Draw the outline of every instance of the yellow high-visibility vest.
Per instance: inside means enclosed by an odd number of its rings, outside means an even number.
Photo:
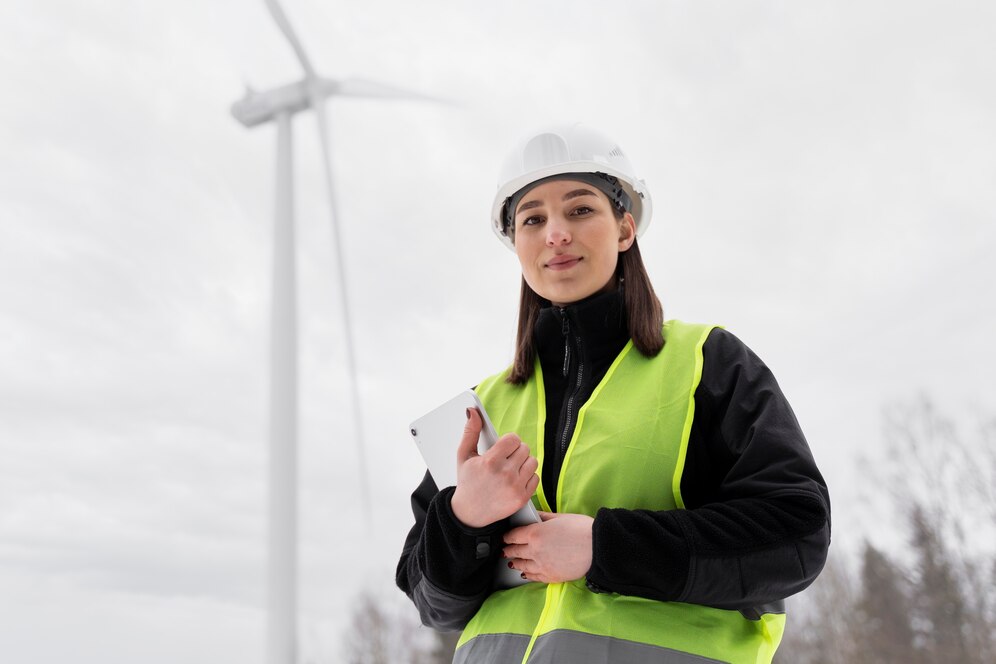
[[[708,661],[736,664],[769,664],[783,633],[784,614],[760,613],[752,620],[738,611],[591,591],[581,579],[565,583],[533,583],[492,593],[463,632],[453,662],[460,664],[596,664],[701,664]],[[656,510],[683,509],[680,483],[694,412],[694,394],[702,373],[702,347],[713,326],[670,321],[664,325],[665,346],[655,358],[646,358],[628,342],[579,412],[576,426],[564,457],[556,490],[557,511],[593,516],[601,507]],[[483,381],[476,389],[499,435],[515,431],[539,460],[542,477],[546,406],[542,372],[537,359],[535,374],[524,386],[506,384],[507,370]],[[538,509],[551,511],[541,483],[533,500]]]

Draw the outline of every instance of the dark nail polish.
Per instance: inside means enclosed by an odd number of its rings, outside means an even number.
[[[513,568],[513,564],[512,561],[509,561],[507,564],[510,569]]]
[[[469,407],[468,407],[465,412],[466,414],[466,418],[469,419],[470,419],[471,415],[471,411]]]
[[[526,579],[526,575],[525,573],[521,573],[521,575],[520,575],[522,579]]]

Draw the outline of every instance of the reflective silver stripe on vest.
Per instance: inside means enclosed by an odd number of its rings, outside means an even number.
[[[537,637],[527,664],[726,664],[721,661],[658,646],[569,630],[556,630]],[[476,637],[457,650],[452,664],[520,664],[529,642],[529,636],[506,634],[489,634]]]
[[[520,664],[528,647],[530,640],[530,635],[506,634],[484,634],[474,638],[457,649],[452,660],[453,664]]]
[[[568,662],[576,664],[724,664],[720,661],[658,646],[569,630],[555,630],[537,638],[529,659],[529,664],[541,664]]]

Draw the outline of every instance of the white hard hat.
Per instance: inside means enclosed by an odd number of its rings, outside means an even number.
[[[643,180],[637,178],[631,163],[616,143],[606,136],[583,125],[576,124],[572,126],[556,127],[535,134],[518,145],[510,152],[501,169],[498,188],[492,208],[492,229],[501,241],[514,252],[514,245],[510,234],[509,217],[515,210],[506,211],[506,205],[515,194],[541,180],[567,174],[600,174],[605,186],[588,177],[583,180],[597,185],[612,198],[611,189],[616,188],[616,204],[625,207],[634,217],[638,237],[649,226],[652,212],[651,198]]]

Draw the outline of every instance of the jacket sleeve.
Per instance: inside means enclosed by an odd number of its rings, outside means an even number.
[[[695,413],[680,486],[685,509],[666,511],[601,509],[593,525],[593,563],[587,577],[591,588],[667,601],[678,601],[742,610],[772,604],[804,589],[817,577],[825,562],[830,539],[830,507],[828,491],[796,418],[768,367],[732,333],[714,328],[703,348],[703,375],[694,396]]]
[[[412,495],[411,502],[415,522],[406,539],[396,572],[396,583],[416,605],[423,624],[441,631],[461,630],[478,610],[492,590],[494,571],[501,552],[501,536],[508,527],[508,521],[504,520],[479,529],[465,527],[453,514],[450,504],[454,486],[439,490],[427,471],[422,482]]]

